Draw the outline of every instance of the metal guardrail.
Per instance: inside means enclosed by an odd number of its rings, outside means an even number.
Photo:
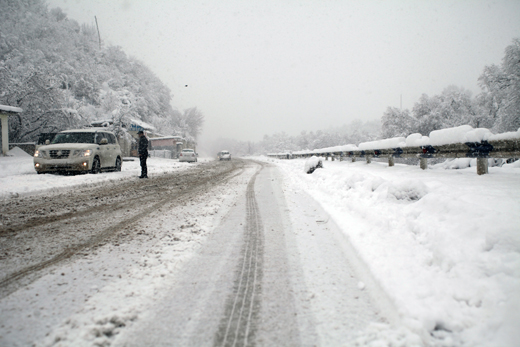
[[[520,138],[512,139],[474,142],[460,143],[432,146],[432,145],[408,147],[388,148],[347,151],[328,151],[321,152],[318,150],[306,153],[299,152],[295,154],[287,153],[268,154],[269,157],[275,157],[279,159],[306,158],[313,156],[321,156],[327,158],[343,160],[347,158],[351,158],[353,162],[358,158],[365,158],[366,162],[370,163],[372,158],[388,158],[389,166],[394,166],[394,158],[416,158],[420,160],[420,166],[423,170],[427,168],[427,159],[432,158],[477,158],[477,175],[488,174],[488,158],[520,158]]]

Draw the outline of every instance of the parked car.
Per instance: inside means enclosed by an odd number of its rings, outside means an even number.
[[[182,149],[182,150],[179,155],[179,162],[197,162],[197,153],[192,149]]]
[[[102,171],[121,171],[122,159],[121,150],[115,136],[112,132],[95,129],[79,129],[59,132],[51,141],[46,141],[46,144],[39,147],[34,154],[34,167],[38,174],[53,172],[88,172],[96,174]]]
[[[231,160],[231,155],[228,150],[224,150],[220,152],[218,158],[219,156],[219,160],[229,160],[227,161]]]

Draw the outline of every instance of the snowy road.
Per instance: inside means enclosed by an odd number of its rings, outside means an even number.
[[[73,345],[158,346],[187,345],[191,346],[300,345],[337,345],[356,338],[371,322],[387,322],[392,310],[381,311],[385,300],[374,301],[376,291],[369,292],[350,264],[354,262],[340,231],[318,205],[303,192],[288,199],[283,191],[281,173],[275,166],[264,163],[236,160],[229,163],[210,163],[180,174],[159,176],[146,182],[127,180],[95,188],[61,192],[39,208],[55,214],[39,216],[36,207],[41,198],[27,197],[12,206],[12,201],[3,206],[2,246],[7,256],[2,259],[0,344],[7,346],[64,346]],[[73,211],[67,210],[74,197],[88,201]],[[114,191],[132,192],[118,196]]]
[[[413,166],[400,165],[390,168],[384,163],[325,162],[324,168],[310,175],[304,173],[302,160],[285,161],[262,158],[217,162],[207,158],[193,165],[154,157],[150,161],[150,180],[138,180],[139,162],[126,162],[122,172],[79,176],[35,175],[31,158],[1,158],[0,187],[0,346],[49,346],[260,345],[434,346],[516,346],[519,337],[517,327],[520,298],[520,240],[518,232],[520,204],[519,164],[490,168],[490,175],[478,176],[473,169],[446,170],[446,163],[425,171]]]
[[[279,171],[273,166],[266,166],[259,169],[247,185],[247,192],[230,212],[193,259],[180,270],[181,278],[175,278],[168,290],[135,328],[122,334],[113,345],[122,346],[161,346],[184,345],[188,346],[303,345],[340,345],[350,340],[370,322],[385,321],[367,293],[359,288],[359,280],[349,266],[348,257],[340,246],[341,239],[331,238],[336,230],[325,221],[328,217],[314,204],[309,204],[308,197],[300,196],[305,217],[292,226],[291,215],[281,188]]]
[[[94,247],[98,247],[111,240],[117,245],[118,240],[131,236],[124,231],[132,224],[143,219],[153,212],[168,205],[173,209],[172,201],[180,202],[198,193],[209,185],[218,184],[229,179],[243,164],[239,161],[229,165],[207,165],[204,170],[184,172],[180,174],[159,176],[149,181],[123,181],[101,186],[76,189],[68,192],[42,197],[31,197],[15,201],[9,200],[2,204],[0,234],[2,238],[2,267],[0,283],[0,298],[4,297],[24,283],[38,275],[39,271]]]

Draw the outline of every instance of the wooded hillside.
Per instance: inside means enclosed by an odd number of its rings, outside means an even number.
[[[43,0],[0,0],[0,104],[19,107],[25,111],[21,114],[10,118],[10,142],[34,141],[40,132],[53,132],[82,126],[96,120],[112,120],[119,121],[124,118],[134,118],[154,125],[159,132],[168,135],[180,135],[192,140],[200,133],[203,120],[202,114],[195,108],[181,112],[171,107],[172,96],[170,91],[153,72],[141,62],[129,56],[119,47],[100,45],[96,28],[72,20],[59,8],[49,9]]]

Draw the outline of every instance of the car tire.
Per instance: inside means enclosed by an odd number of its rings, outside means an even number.
[[[117,157],[115,165],[115,170],[116,172],[120,172],[121,170],[122,165],[121,160],[121,158],[119,157]]]
[[[97,174],[101,172],[100,163],[100,161],[98,157],[95,157],[93,160],[91,171],[92,174]]]

